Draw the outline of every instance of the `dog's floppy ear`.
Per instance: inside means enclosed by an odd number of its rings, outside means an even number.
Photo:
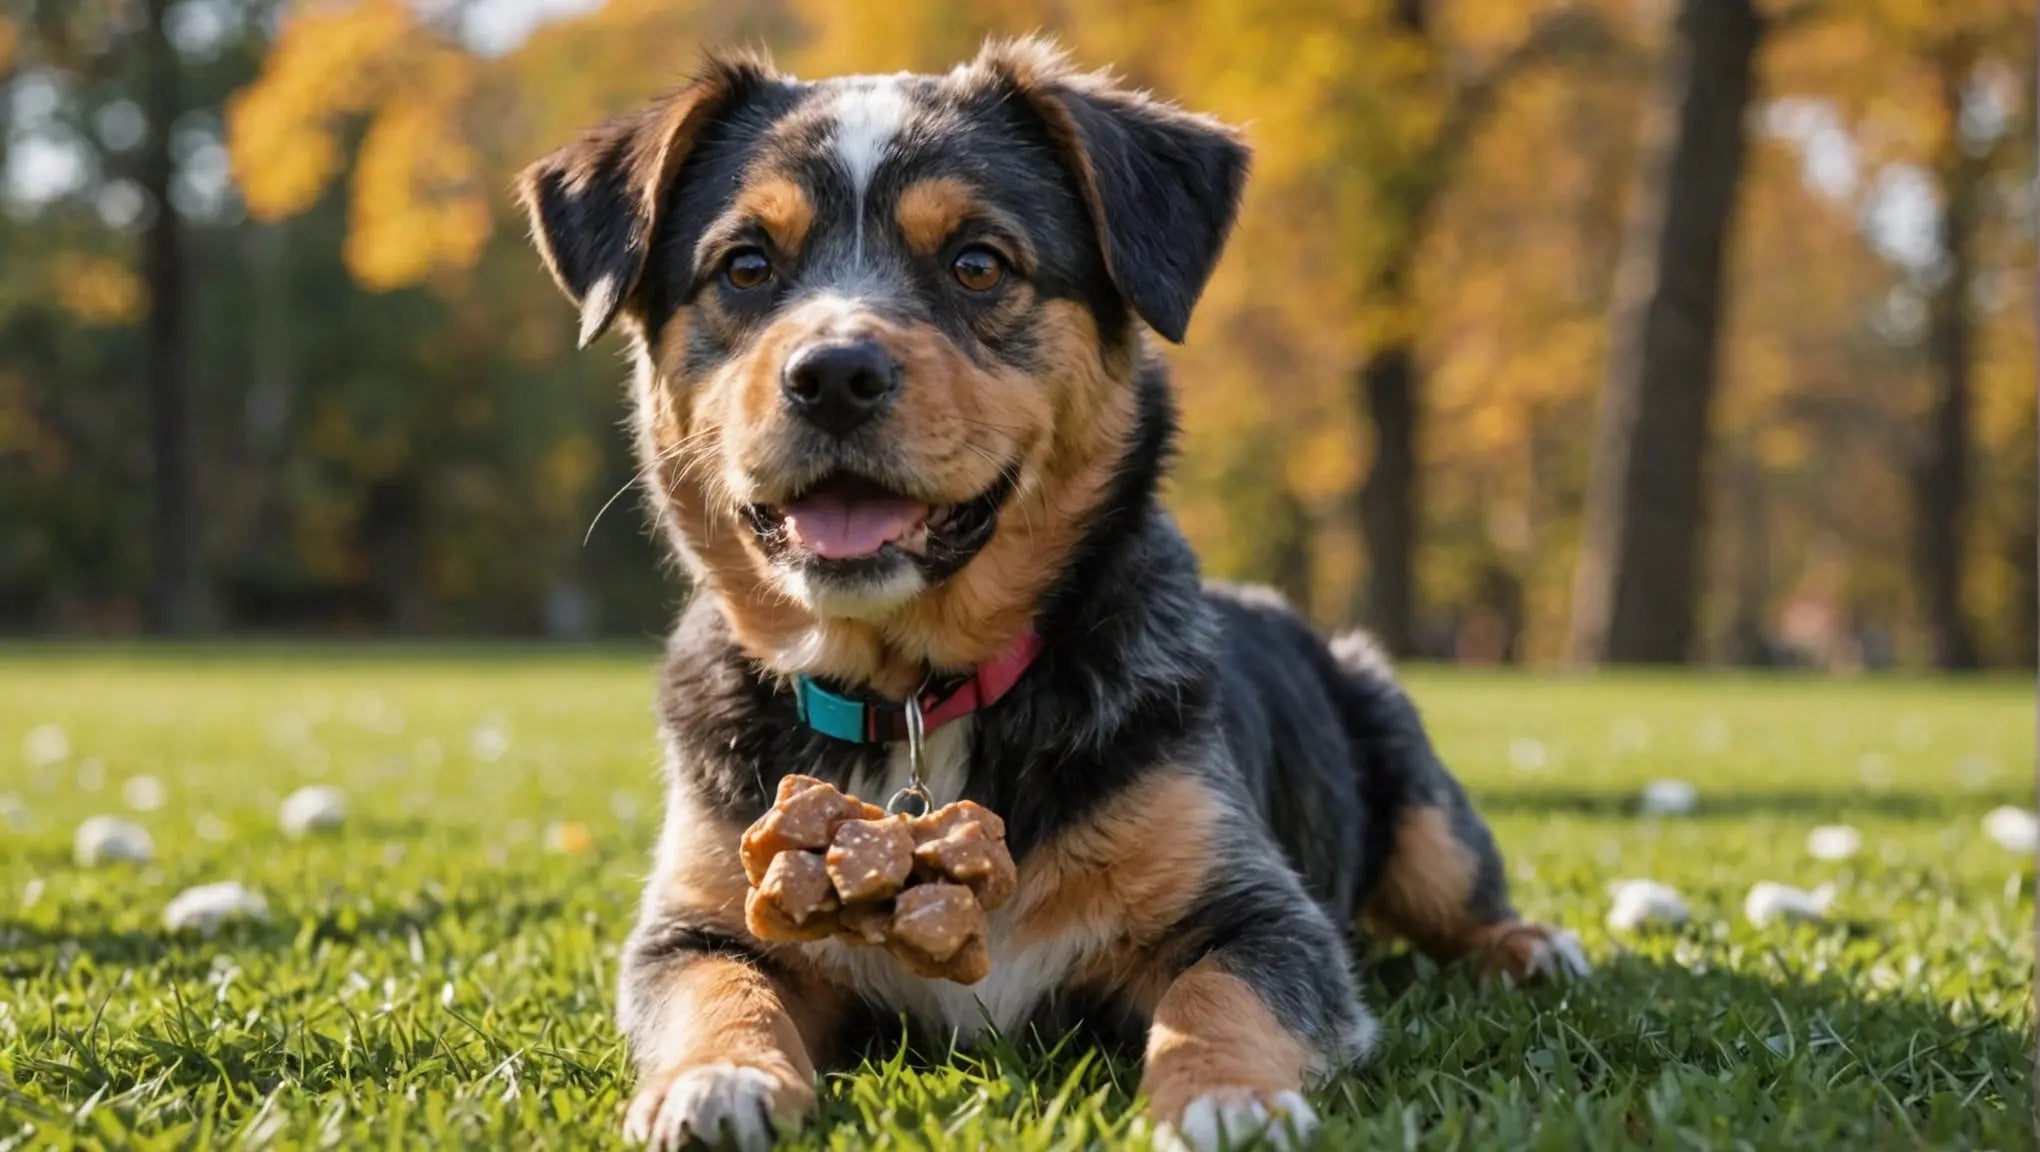
[[[1195,304],[1215,266],[1235,218],[1251,155],[1234,128],[1119,87],[1106,74],[1074,72],[1061,52],[1045,40],[1030,38],[986,44],[975,65],[1021,93],[1044,121],[1074,173],[1098,235],[1108,271],[1122,296],[1155,331],[1172,342],[1181,343]]]
[[[556,281],[581,310],[579,345],[585,347],[607,330],[642,278],[664,194],[708,123],[749,91],[774,78],[769,61],[746,55],[711,55],[698,80],[643,109],[607,120],[575,141],[527,167],[517,179],[517,195],[529,215],[534,241]]]

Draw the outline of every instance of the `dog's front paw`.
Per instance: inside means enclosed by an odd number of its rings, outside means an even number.
[[[1488,972],[1499,975],[1513,984],[1548,978],[1568,979],[1586,976],[1592,970],[1577,936],[1569,931],[1530,921],[1515,921],[1493,927],[1481,949],[1481,963]]]
[[[1317,1125],[1316,1115],[1299,1092],[1258,1093],[1247,1089],[1228,1088],[1208,1091],[1193,1097],[1174,1119],[1165,1121],[1158,1131],[1156,1146],[1174,1152],[1241,1152],[1246,1149],[1286,1150],[1306,1145]]]
[[[736,1148],[739,1152],[763,1152],[774,1143],[774,1123],[796,1122],[813,1105],[812,1091],[760,1069],[722,1063],[674,1069],[645,1077],[627,1111],[624,1126],[624,1139],[663,1152],[695,1146]]]

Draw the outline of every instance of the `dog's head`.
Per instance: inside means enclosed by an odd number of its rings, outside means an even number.
[[[580,309],[584,345],[620,319],[635,340],[640,451],[665,521],[694,573],[722,598],[743,644],[776,668],[882,682],[889,664],[960,668],[983,659],[1021,628],[1097,508],[1135,424],[1132,378],[1140,352],[1139,322],[1179,341],[1232,222],[1247,164],[1246,151],[1229,129],[1074,71],[1038,41],[994,45],[953,73],[793,81],[755,58],[713,58],[697,82],[638,113],[608,122],[526,170],[519,187],[548,267]]]

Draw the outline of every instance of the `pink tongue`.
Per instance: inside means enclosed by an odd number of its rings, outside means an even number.
[[[838,559],[874,555],[885,543],[903,538],[926,517],[926,506],[905,500],[887,499],[848,499],[831,493],[818,493],[783,507],[786,524],[795,541],[824,559]]]

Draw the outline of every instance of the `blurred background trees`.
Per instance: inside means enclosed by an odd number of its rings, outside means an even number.
[[[661,630],[681,595],[627,497],[589,529],[598,508],[630,479],[617,348],[573,356],[572,321],[531,254],[505,191],[516,168],[585,124],[678,82],[706,42],[761,42],[798,73],[947,68],[989,33],[1048,29],[1086,60],[1247,126],[1258,155],[1241,227],[1175,364],[1186,394],[1186,452],[1168,496],[1214,574],[1275,583],[1327,626],[1367,622],[1398,650],[1453,659],[2025,664],[2035,651],[2033,26],[2015,0],[1108,0],[838,5],[806,0],[21,0],[0,24],[0,628],[94,634],[214,628],[638,636]]]

